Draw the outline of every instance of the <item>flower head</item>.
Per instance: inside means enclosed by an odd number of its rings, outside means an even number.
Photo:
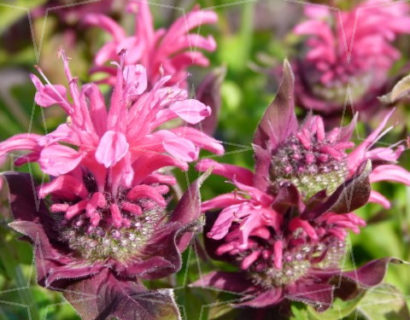
[[[167,85],[170,76],[163,77],[148,91],[145,68],[140,65],[125,66],[123,58],[117,68],[116,82],[108,109],[99,88],[92,83],[79,86],[76,78],[72,78],[65,53],[60,52],[69,84],[70,100],[64,85],[43,84],[34,74],[32,79],[37,91],[35,98],[36,103],[43,107],[58,105],[67,113],[69,119],[55,130],[43,136],[35,134],[20,134],[10,138],[0,144],[0,155],[18,151],[29,151],[15,160],[17,165],[29,162],[37,162],[44,173],[50,175],[51,181],[38,186],[35,193],[40,199],[40,210],[35,210],[35,197],[30,190],[32,184],[29,176],[18,174],[6,174],[12,195],[11,200],[16,221],[11,224],[13,228],[29,237],[34,243],[39,236],[41,252],[37,255],[38,267],[45,266],[45,271],[39,275],[39,280],[43,285],[59,288],[64,278],[64,287],[75,279],[90,277],[108,268],[116,277],[129,280],[159,278],[176,271],[180,266],[180,252],[188,246],[191,228],[199,214],[198,182],[193,184],[171,214],[167,209],[169,186],[176,183],[175,178],[166,172],[166,167],[178,167],[186,171],[189,162],[197,159],[200,147],[221,154],[223,150],[221,144],[195,128],[178,126],[178,119],[196,125],[210,114],[210,108],[195,99],[188,99],[185,89]]]
[[[50,11],[59,16],[60,22],[71,25],[78,23],[86,14],[94,13],[109,14],[114,10],[124,7],[126,0],[121,0],[117,1],[111,0],[100,0],[97,2],[82,2],[78,0],[71,1],[61,0],[57,0],[55,1],[48,1],[45,4],[34,9],[32,13],[35,18],[45,16]]]
[[[387,75],[394,62],[401,56],[392,44],[399,34],[410,34],[410,7],[404,2],[393,3],[370,0],[362,3],[349,11],[333,12],[328,8],[311,5],[305,6],[305,13],[307,20],[298,25],[294,30],[296,34],[309,36],[306,41],[307,51],[303,58],[295,64],[297,79],[296,89],[299,102],[304,107],[327,113],[341,111],[345,103],[346,95],[346,85],[351,84],[351,96],[357,110],[369,108],[377,104],[377,96],[382,94],[383,87],[387,84]]]
[[[380,136],[387,119],[375,131],[350,153],[344,151],[355,146],[350,139],[355,122],[345,128],[337,128],[328,133],[324,131],[322,118],[311,116],[299,127],[294,111],[294,79],[289,63],[284,64],[284,78],[274,102],[268,108],[255,133],[254,144],[256,164],[254,173],[247,169],[206,159],[199,162],[197,169],[201,171],[211,168],[215,174],[221,175],[232,181],[237,190],[203,202],[202,211],[221,209],[215,218],[208,218],[208,247],[214,257],[227,260],[237,265],[241,270],[239,274],[213,273],[199,280],[197,284],[216,286],[222,289],[248,293],[248,298],[241,305],[256,307],[266,307],[278,303],[286,298],[313,304],[319,311],[331,306],[336,287],[333,281],[340,274],[345,281],[356,281],[359,286],[372,286],[382,280],[387,259],[372,262],[357,271],[341,272],[341,262],[345,255],[345,242],[348,231],[359,232],[366,222],[352,212],[372,200],[388,206],[388,200],[371,190],[370,183],[382,180],[392,180],[410,185],[410,173],[394,164],[404,147],[370,149]],[[233,283],[235,277],[241,278],[241,289],[236,288]]]
[[[187,67],[192,65],[207,66],[210,61],[199,51],[193,51],[192,48],[213,51],[217,46],[212,36],[204,37],[196,34],[188,33],[194,28],[206,24],[214,24],[217,20],[217,15],[212,11],[201,10],[197,8],[176,20],[168,30],[162,29],[154,30],[152,17],[147,0],[129,1],[128,10],[136,15],[135,35],[127,36],[124,30],[114,21],[106,16],[98,14],[91,14],[85,17],[85,22],[90,25],[98,26],[110,33],[113,39],[101,48],[94,59],[95,66],[93,70],[107,72],[112,76],[108,80],[113,80],[115,69],[105,65],[108,61],[115,60],[119,61],[119,53],[123,50],[127,50],[128,54],[124,61],[126,65],[142,64],[146,68],[150,86],[164,75],[171,75],[170,83],[186,87]]]

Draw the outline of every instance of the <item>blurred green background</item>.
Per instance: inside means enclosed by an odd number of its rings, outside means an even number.
[[[208,54],[212,67],[224,66],[227,70],[225,79],[220,88],[222,103],[216,137],[225,143],[226,155],[217,160],[252,168],[253,164],[251,145],[253,133],[265,109],[273,99],[278,84],[274,69],[281,65],[283,59],[297,54],[297,38],[290,33],[293,26],[302,19],[302,2],[280,0],[251,1],[215,0],[169,0],[165,1],[150,1],[156,27],[166,26],[198,3],[203,8],[211,8],[219,14],[218,25],[201,27],[200,34],[213,34],[218,44],[217,52]],[[79,5],[71,6],[82,1],[2,0],[0,6],[0,139],[4,140],[14,134],[24,132],[44,133],[53,129],[65,119],[58,108],[41,109],[33,103],[34,89],[28,78],[29,72],[35,72],[34,65],[39,65],[52,83],[65,83],[61,62],[57,57],[57,49],[63,47],[71,59],[72,72],[84,82],[92,80],[88,74],[92,56],[108,37],[99,30],[85,28],[78,19],[82,9],[106,11],[132,33],[134,17],[125,13],[123,1],[106,1],[103,6],[87,8],[91,3],[86,1]],[[5,187],[3,188],[0,221],[0,320],[40,319],[73,320],[79,318],[59,294],[35,285],[35,272],[32,262],[31,246],[18,240],[18,235],[7,228],[10,216]],[[385,210],[376,205],[369,205],[359,210],[358,214],[369,222],[360,235],[352,234],[349,239],[350,252],[343,267],[347,269],[376,258],[391,256],[410,261],[410,188],[385,183],[376,186],[392,200],[392,210]],[[202,253],[200,235],[192,248],[184,253],[184,267],[175,277],[146,285],[153,287],[161,287],[173,283],[179,288],[175,293],[185,319],[235,319],[235,314],[224,304],[214,303],[236,297],[208,290],[190,289],[185,285],[198,279],[199,275],[213,268],[225,268],[220,263],[207,259]],[[367,319],[390,319],[385,310],[400,310],[405,299],[410,305],[410,272],[407,265],[394,265],[389,268],[385,281],[397,287],[401,294],[390,286],[363,299],[356,312],[351,313],[355,305],[338,305],[340,310],[322,319]],[[384,138],[383,143],[394,142],[405,137],[410,123],[408,105],[400,105],[400,122],[388,136]],[[207,199],[232,188],[221,177],[209,177],[202,188],[203,198]],[[211,69],[192,68],[190,81],[193,94],[199,82]],[[187,174],[175,172],[184,187],[198,175],[192,168]],[[315,319],[315,315],[306,313],[305,307],[296,305],[294,319]],[[358,141],[367,135],[373,123],[358,126],[355,136]],[[18,170],[31,170],[38,180],[42,178],[39,168],[25,166]],[[402,165],[410,169],[410,156],[408,151],[401,158]],[[398,42],[404,53],[410,39],[405,39]],[[13,169],[11,159],[6,159],[2,169]],[[404,54],[396,69],[409,58]],[[382,311],[374,307],[370,301],[377,301]],[[301,120],[306,113],[298,109]]]

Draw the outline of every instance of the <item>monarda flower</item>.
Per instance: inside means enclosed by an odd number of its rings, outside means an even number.
[[[344,128],[338,128],[326,133],[320,117],[311,116],[299,127],[294,111],[294,79],[289,63],[284,64],[284,78],[274,102],[270,105],[260,123],[254,138],[256,164],[254,173],[247,169],[206,159],[199,162],[196,168],[200,171],[212,169],[215,174],[221,175],[230,180],[236,188],[234,192],[218,196],[203,203],[202,210],[207,211],[217,209],[222,210],[218,214],[207,213],[206,246],[212,257],[233,263],[240,268],[238,272],[214,272],[203,277],[193,285],[209,286],[246,295],[238,306],[268,308],[285,300],[300,301],[313,305],[320,312],[331,306],[334,297],[353,298],[357,293],[357,289],[376,285],[382,281],[389,258],[372,261],[356,270],[345,272],[340,268],[346,251],[345,244],[348,231],[359,232],[366,222],[352,211],[372,201],[388,206],[388,200],[371,190],[371,183],[383,180],[397,181],[410,185],[410,173],[391,162],[395,162],[402,149],[382,148],[370,149],[380,136],[385,122],[349,154],[344,151],[354,147],[350,139],[355,122]]]
[[[392,66],[400,57],[399,51],[394,48],[393,42],[399,35],[410,33],[410,8],[407,3],[401,2],[369,0],[358,5],[350,11],[332,11],[324,6],[306,5],[305,14],[308,19],[295,27],[294,33],[307,36],[305,42],[306,52],[300,60],[295,61],[296,79],[297,104],[307,109],[313,109],[327,114],[341,112],[346,104],[346,89],[350,84],[350,94],[355,110],[359,111],[375,107],[379,104],[377,97],[383,94],[388,84],[388,73]]]
[[[200,147],[220,154],[224,151],[219,142],[192,127],[171,126],[179,118],[190,124],[196,124],[209,115],[209,107],[194,99],[188,99],[186,91],[174,86],[167,86],[170,76],[164,76],[148,91],[145,69],[141,65],[125,66],[123,59],[117,67],[116,82],[108,109],[99,88],[93,83],[80,86],[70,72],[67,58],[61,53],[69,84],[70,100],[63,85],[44,84],[33,74],[32,79],[37,90],[35,102],[43,107],[58,105],[68,114],[68,120],[54,131],[43,136],[35,134],[20,134],[0,143],[0,155],[23,150],[29,152],[15,160],[17,165],[29,162],[37,162],[44,173],[50,175],[50,182],[34,187],[29,175],[14,173],[5,174],[9,184],[11,196],[10,200],[15,221],[10,226],[30,238],[36,245],[36,257],[39,283],[52,289],[64,290],[85,320],[114,316],[123,319],[155,319],[165,312],[172,312],[172,318],[176,318],[177,310],[170,295],[163,292],[148,292],[139,280],[163,277],[177,271],[181,266],[180,253],[188,246],[199,212],[199,182],[195,182],[181,199],[172,213],[167,210],[169,186],[176,183],[175,178],[164,170],[168,167],[178,167],[186,171],[189,162],[197,159]],[[95,301],[77,305],[82,294],[98,296]],[[37,196],[40,200],[39,207],[35,207]],[[166,124],[168,129],[161,129]]]
[[[84,18],[85,23],[99,27],[110,33],[113,39],[105,44],[97,53],[94,60],[95,67],[91,70],[95,72],[103,71],[110,75],[109,80],[113,80],[116,71],[114,67],[105,65],[108,61],[119,60],[119,53],[123,50],[127,50],[128,54],[125,60],[126,65],[142,64],[146,68],[150,86],[164,75],[171,75],[170,84],[177,84],[182,87],[186,87],[187,69],[190,65],[208,66],[209,60],[198,49],[213,51],[216,47],[216,42],[212,36],[204,37],[198,34],[188,33],[193,29],[201,25],[217,23],[217,15],[214,11],[201,10],[197,8],[176,20],[168,29],[154,29],[150,8],[146,0],[139,1],[129,1],[128,10],[136,15],[135,24],[135,34],[130,36],[114,21],[105,15],[91,14]]]

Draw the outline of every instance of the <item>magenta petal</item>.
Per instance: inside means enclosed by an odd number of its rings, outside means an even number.
[[[79,164],[85,155],[69,147],[57,144],[54,144],[43,149],[40,155],[39,163],[43,171],[48,174],[54,176],[58,176],[66,173],[76,168]]]
[[[334,288],[332,285],[321,283],[306,283],[302,280],[293,285],[288,287],[287,291],[286,298],[293,301],[299,301],[313,305],[317,311],[324,311],[330,307],[333,301],[333,292]]]
[[[211,108],[205,105],[201,102],[197,100],[193,99],[188,99],[186,100],[178,101],[172,104],[169,108],[182,119],[187,122],[191,124],[196,124],[203,120],[211,114]]]
[[[147,320],[170,319],[179,319],[180,317],[178,308],[174,300],[172,291],[168,289],[154,290],[148,290],[141,284],[118,279],[107,269],[87,279],[81,280],[69,286],[64,292],[65,297],[76,309],[83,320],[98,320],[115,318],[119,320],[131,320],[142,319]]]
[[[138,279],[154,279],[158,278],[162,276],[162,274],[167,275],[173,273],[176,267],[172,262],[163,257],[155,256],[142,261],[131,261],[126,264],[128,265],[117,265],[115,268],[116,273],[122,277],[126,277],[133,280]]]
[[[200,161],[196,166],[196,170],[203,172],[209,169],[212,169],[212,173],[215,174],[220,175],[230,180],[234,180],[238,182],[249,186],[253,185],[253,173],[248,169],[233,165],[226,164],[222,164],[211,159],[204,159]]]
[[[350,280],[356,283],[361,288],[367,288],[375,286],[379,284],[383,281],[389,263],[403,263],[400,259],[390,258],[384,258],[371,261],[356,270],[351,271],[342,273],[341,276],[346,279]]]
[[[381,181],[392,181],[401,183],[410,186],[410,172],[403,168],[399,166],[390,164],[385,165],[380,165],[373,169],[371,173],[369,178],[371,183]]]
[[[211,115],[204,120],[199,124],[195,127],[207,134],[213,134],[216,128],[218,119],[219,112],[221,104],[221,99],[220,88],[226,73],[226,68],[220,68],[216,69],[206,76],[204,80],[200,84],[196,91],[196,99],[197,99],[206,105],[210,106],[212,111]]]
[[[150,239],[148,243],[144,248],[142,254],[143,257],[150,257],[145,260],[148,269],[142,271],[143,277],[146,279],[155,279],[167,276],[180,270],[182,262],[181,259],[181,255],[177,244],[181,235],[188,230],[178,222],[169,222],[161,228],[158,228]],[[136,262],[135,267],[130,264],[131,270],[132,268],[141,268],[140,264],[144,262],[144,259]],[[148,262],[159,262],[158,265]],[[134,275],[135,276],[141,276],[139,275]]]
[[[96,151],[95,156],[96,160],[107,168],[111,167],[118,163],[127,153],[129,149],[129,145],[126,138],[122,133],[110,130],[108,130],[101,139]]]
[[[203,276],[198,280],[189,285],[192,287],[207,287],[214,288],[225,291],[237,293],[244,293],[250,290],[254,289],[253,283],[247,279],[246,273],[234,272],[218,272],[214,271]]]
[[[48,107],[54,105],[61,105],[67,112],[69,108],[67,100],[66,89],[63,85],[43,85],[40,80],[36,76],[32,74],[31,79],[35,86],[37,90],[35,97],[35,102],[40,106],[44,107]]]
[[[177,222],[184,226],[188,226],[196,222],[199,217],[201,213],[201,199],[199,189],[207,175],[203,175],[191,184],[180,200],[177,206],[173,212],[170,218],[170,222]],[[178,247],[181,252],[185,250],[189,244],[193,234],[192,232],[187,232],[182,234],[178,240]]]
[[[37,197],[35,184],[33,178],[29,174],[13,172],[6,172],[2,174],[5,177],[8,184],[10,193],[9,198],[10,207],[14,217],[17,220],[31,221],[36,222],[43,216],[47,216],[47,210],[43,201],[40,201]]]
[[[162,143],[163,147],[169,154],[178,159],[182,161],[191,162],[197,159],[199,154],[199,150],[190,140],[183,138],[179,137],[169,131]]]
[[[218,155],[222,155],[224,152],[224,148],[221,142],[216,140],[197,129],[189,127],[180,127],[172,129],[172,132],[179,136],[187,139],[193,142],[197,146],[201,148],[205,149]]]
[[[108,17],[104,15],[100,14],[88,14],[83,19],[84,23],[100,27],[104,29],[108,32],[118,41],[124,38],[125,34],[123,30],[115,21]]]
[[[283,297],[282,288],[273,288],[259,294],[255,297],[247,301],[236,304],[235,306],[242,307],[264,308],[265,307],[272,306],[279,303],[283,300]]]
[[[289,62],[285,60],[283,68],[283,79],[278,92],[273,102],[268,108],[259,124],[254,136],[254,144],[258,145],[264,148],[270,147],[271,149],[275,149],[278,145],[281,142],[294,133],[298,126],[297,119],[294,110],[294,76]]]
[[[123,71],[124,80],[126,87],[126,91],[128,95],[135,96],[142,94],[147,88],[147,76],[145,68],[141,65],[132,65],[130,66],[126,66]]]
[[[391,206],[390,201],[385,197],[378,192],[374,190],[372,190],[370,194],[368,202],[376,203],[384,207],[385,209],[389,209]]]

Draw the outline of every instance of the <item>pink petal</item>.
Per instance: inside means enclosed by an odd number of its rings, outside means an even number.
[[[105,133],[101,139],[96,151],[95,156],[96,160],[107,168],[113,166],[119,162],[127,153],[129,149],[129,145],[126,138],[122,133],[110,130]]]
[[[214,175],[215,174],[220,175],[227,178],[232,181],[235,180],[241,183],[246,184],[250,186],[253,185],[253,173],[249,170],[238,166],[226,164],[222,164],[210,159],[204,159],[199,162],[196,166],[196,170],[203,172],[211,168]]]
[[[165,150],[171,155],[180,160],[189,162],[193,161],[197,159],[199,154],[199,149],[189,140],[181,138],[170,132],[167,132],[173,134],[171,135],[167,134],[167,137],[164,137],[165,139],[162,144]]]
[[[161,206],[166,206],[166,203],[163,197],[156,189],[156,188],[146,185],[137,185],[128,192],[127,197],[128,199],[133,200],[137,200],[143,198],[148,198],[153,200],[159,204]]]
[[[111,217],[112,217],[113,225],[118,228],[121,227],[123,220],[121,213],[117,204],[113,203],[110,207]]]
[[[203,212],[214,209],[227,207],[232,205],[241,203],[248,200],[240,196],[235,193],[227,193],[229,194],[225,194],[217,196],[211,199],[212,200],[204,201],[202,204],[201,209]]]
[[[213,138],[198,130],[193,128],[187,127],[179,127],[171,130],[177,135],[183,137],[191,141],[199,147],[215,153],[216,154],[221,155],[224,153],[224,149],[221,143]]]
[[[369,177],[371,183],[382,181],[393,181],[401,183],[410,186],[410,172],[403,168],[399,166],[395,165],[381,165],[373,169]]]
[[[283,247],[283,243],[281,240],[277,240],[274,244],[274,263],[276,268],[278,269],[282,269],[282,261]]]
[[[126,88],[126,93],[131,96],[141,95],[147,88],[147,78],[146,69],[141,65],[132,65],[130,66],[126,66],[123,71],[124,81]]]
[[[211,108],[205,105],[199,101],[194,99],[186,99],[188,100],[178,101],[172,104],[169,108],[171,110],[175,113],[182,119],[187,122],[191,124],[196,124],[198,123],[211,114]]]
[[[238,205],[232,205],[222,210],[219,214],[210,232],[208,232],[207,236],[212,239],[219,240],[223,238],[227,235],[232,224],[235,219],[235,214],[240,211],[240,206]]]
[[[88,192],[84,185],[82,181],[73,176],[67,175],[63,175],[58,177],[49,183],[42,184],[39,190],[39,198],[45,198],[48,194],[52,194],[63,198],[68,200],[72,200],[78,197],[84,198],[87,196]]]
[[[347,162],[349,171],[351,173],[355,172],[360,165],[366,158],[366,153],[371,146],[379,139],[380,134],[395,110],[394,109],[388,113],[384,118],[377,128],[358,146],[351,152],[348,156]]]
[[[260,251],[253,251],[246,257],[244,259],[241,264],[241,268],[244,270],[248,269],[249,267],[250,266],[257,260],[261,253]]]
[[[48,174],[53,176],[57,176],[62,175],[71,171],[77,167],[86,154],[78,152],[77,151],[69,147],[57,144],[54,145],[50,146],[43,149],[40,155],[39,163],[43,171]]]
[[[43,137],[39,135],[35,134],[18,134],[0,143],[0,154],[3,155],[10,152],[21,150],[37,151],[39,148],[39,142]]]
[[[107,116],[107,112],[105,103],[104,98],[101,92],[95,84],[91,83],[83,86],[82,89],[82,93],[89,99],[90,113],[91,118],[95,129],[99,136],[102,136],[106,129]]]
[[[70,104],[68,102],[66,92],[66,88],[61,85],[43,85],[36,75],[31,74],[31,79],[35,86],[37,90],[35,97],[35,102],[40,106],[44,107],[48,107],[54,105],[60,105],[67,113],[70,112],[71,108]]]
[[[115,21],[108,17],[104,15],[100,14],[89,14],[84,17],[83,21],[88,24],[91,25],[97,26],[101,28],[106,30],[108,32],[113,36],[115,40],[119,41],[125,37],[125,33],[124,31]]]
[[[388,209],[392,206],[391,205],[388,199],[386,198],[378,192],[374,190],[372,190],[369,197],[368,201],[374,203],[376,203],[382,206],[386,209]]]
[[[114,42],[109,42],[104,45],[104,46],[100,48],[96,55],[95,54],[94,61],[95,65],[99,66],[103,66],[106,62],[112,60],[116,60],[117,56],[116,45]]]

